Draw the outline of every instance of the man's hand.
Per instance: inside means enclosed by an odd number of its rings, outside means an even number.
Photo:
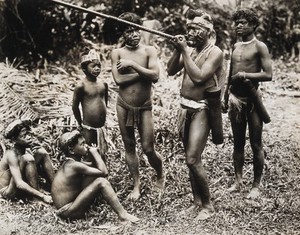
[[[44,195],[42,198],[43,201],[48,204],[52,204],[53,202],[52,197],[49,195]]]
[[[224,100],[223,102],[222,100],[221,107],[223,113],[227,113],[228,111],[228,102],[227,104]]]
[[[231,82],[234,83],[238,82],[238,83],[242,82],[247,78],[245,77],[246,73],[244,72],[239,72],[237,73],[230,78],[232,79]]]
[[[122,73],[126,73],[126,71],[133,66],[133,61],[131,60],[124,59],[120,59],[116,64],[116,65],[118,72],[122,74]]]
[[[171,42],[178,51],[183,51],[187,46],[186,40],[184,35],[176,35],[171,41]]]

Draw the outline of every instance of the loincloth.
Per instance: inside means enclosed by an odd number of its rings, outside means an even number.
[[[152,104],[151,100],[146,101],[141,107],[135,107],[130,105],[126,102],[119,96],[118,95],[117,101],[117,105],[121,106],[123,108],[128,111],[126,119],[126,126],[134,126],[134,124],[138,124],[137,125],[140,123],[141,113],[146,110],[152,110]]]
[[[97,132],[97,146],[99,149],[101,153],[105,154],[107,152],[108,146],[106,136],[107,136],[106,131],[106,129],[104,127],[98,128],[91,127],[87,125],[83,124],[82,123],[82,127],[88,130],[92,130]]]
[[[253,105],[250,101],[248,97],[240,97],[230,93],[229,96],[229,115],[230,117],[235,119],[237,122],[241,122],[243,118],[243,115],[246,119],[246,111],[250,111],[250,113],[253,109]]]
[[[56,215],[63,217],[67,217],[63,214],[68,211],[71,206],[72,206],[73,202],[71,202],[63,206],[59,209],[55,211]]]
[[[178,119],[178,133],[180,138],[184,139],[185,127],[187,123],[191,123],[191,122],[194,118],[195,115],[200,112],[208,109],[208,105],[206,100],[204,100],[196,101],[185,98],[181,96],[180,100],[180,104],[182,108],[179,112]]]

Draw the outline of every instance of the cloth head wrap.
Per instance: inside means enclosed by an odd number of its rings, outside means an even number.
[[[214,27],[212,22],[213,22],[212,18],[209,14],[202,11],[198,10],[189,9],[187,12],[186,17],[187,15],[187,26],[194,26],[192,25],[203,27],[207,29],[210,33],[209,38],[209,43],[215,44],[216,40],[216,33],[213,27]]]
[[[97,53],[95,49],[91,49],[87,55],[83,55],[81,58],[81,63],[88,62],[88,61],[90,62],[94,60],[98,60],[100,63],[100,57],[98,53]]]

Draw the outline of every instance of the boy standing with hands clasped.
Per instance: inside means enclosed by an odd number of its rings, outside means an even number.
[[[93,49],[86,54],[82,56],[81,63],[81,67],[85,75],[84,79],[75,87],[73,95],[73,102],[72,107],[73,113],[86,140],[87,144],[94,145],[98,147],[102,156],[104,155],[107,149],[107,144],[105,140],[105,136],[103,128],[106,120],[106,110],[108,99],[108,84],[97,79],[101,71],[101,66],[99,54]],[[80,104],[82,109],[82,113],[81,115]]]

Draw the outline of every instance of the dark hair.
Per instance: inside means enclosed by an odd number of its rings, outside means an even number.
[[[118,18],[122,20],[128,21],[139,25],[142,25],[142,22],[141,17],[134,13],[128,12],[124,12],[126,13],[122,13]],[[120,32],[121,33],[122,33],[130,27],[131,27],[131,26],[125,23],[119,22],[118,29]]]
[[[20,133],[23,128],[26,128],[26,130],[30,130],[31,128],[31,121],[29,120],[22,120],[24,121],[19,120],[15,120],[15,121],[8,125],[8,126],[5,132],[4,136],[6,139],[10,139],[12,140],[17,138],[17,137]]]
[[[60,139],[59,146],[63,153],[68,154],[69,152],[69,148],[71,148],[75,146],[78,142],[79,137],[80,138],[83,138],[83,135],[78,131],[71,131],[73,132],[68,132],[63,134]]]
[[[245,9],[240,9],[235,12],[232,17],[233,21],[237,21],[239,19],[243,18],[247,20],[250,24],[255,26],[256,29],[258,27],[260,23],[257,15],[254,11],[248,8],[243,8]]]

